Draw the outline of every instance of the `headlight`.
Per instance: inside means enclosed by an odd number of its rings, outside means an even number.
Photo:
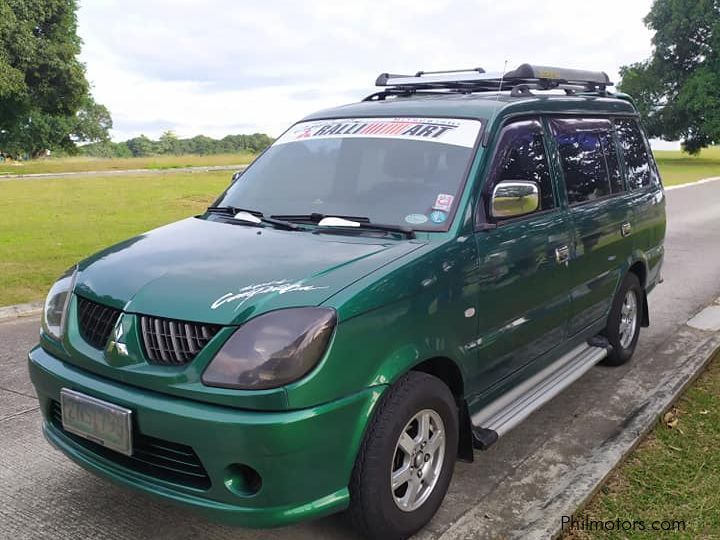
[[[56,340],[61,340],[65,329],[65,321],[67,308],[72,291],[74,287],[77,274],[77,265],[66,271],[55,283],[50,290],[46,299],[43,310],[42,325],[44,332]]]
[[[310,371],[322,357],[326,350],[336,324],[336,315],[334,309],[308,307],[285,309],[267,313],[251,320],[236,330],[209,364],[202,376],[202,382],[209,386],[253,390],[279,387],[299,379]]]

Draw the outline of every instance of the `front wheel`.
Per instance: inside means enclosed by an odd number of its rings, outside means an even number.
[[[613,302],[604,334],[612,347],[612,351],[603,362],[607,365],[616,366],[621,365],[629,361],[633,354],[637,345],[643,312],[643,291],[638,277],[633,273],[629,273],[624,280]]]
[[[421,372],[410,372],[393,385],[382,399],[369,425],[354,468],[350,488],[351,500],[350,513],[357,527],[367,538],[392,540],[407,538],[424,526],[433,516],[441,504],[450,483],[457,453],[458,439],[458,413],[455,401],[447,386],[437,378]]]

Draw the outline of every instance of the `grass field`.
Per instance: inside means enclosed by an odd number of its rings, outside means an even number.
[[[248,153],[239,153],[237,154],[195,155],[168,155],[134,158],[103,159],[84,157],[53,158],[34,160],[26,162],[0,163],[0,177],[5,174],[23,174],[69,172],[100,171],[134,169],[168,169],[199,166],[213,166],[245,164],[250,162],[255,155]]]
[[[102,248],[152,228],[196,213],[207,206],[229,184],[230,176],[228,171],[205,173],[161,173],[120,177],[88,177],[52,180],[16,180],[0,181],[0,306],[42,299],[50,285],[68,266]]]
[[[165,173],[119,177],[86,177],[51,180],[0,180],[0,306],[42,299],[55,278],[68,266],[101,248],[154,227],[197,212],[221,192],[229,180],[230,172],[184,173],[170,170]],[[77,158],[55,159],[27,163],[20,167],[6,166],[15,172],[25,166],[24,172],[55,172],[93,170],[115,170],[131,168],[172,168],[184,166],[235,164],[249,161],[252,156],[234,154],[207,156],[164,156],[142,159],[98,160]],[[712,176],[720,176],[720,147],[704,151],[699,157],[689,157],[676,152],[656,152],[665,184],[670,185]]]
[[[632,521],[645,520],[647,531],[601,532],[574,532],[565,536],[565,540],[580,540],[600,538],[615,538],[632,539],[666,537],[696,539],[720,539],[720,453],[716,448],[720,439],[720,355],[701,378],[689,389],[672,410],[621,467],[615,471],[596,497],[575,517],[586,516],[595,521],[614,521],[618,519]],[[664,536],[650,531],[651,523],[656,520],[685,521],[685,530]]]
[[[140,158],[102,159],[82,157],[64,158],[55,158],[8,164],[0,162],[0,178],[4,174],[21,174],[67,172],[99,171],[133,169],[168,169],[197,166],[212,166],[245,164],[250,162],[255,155],[248,153],[239,154],[222,154],[202,156],[196,155],[174,156],[156,156]],[[655,155],[658,162],[665,185],[675,185],[712,176],[720,176],[720,147],[715,147],[704,150],[697,158],[678,151],[656,151]]]
[[[699,156],[690,156],[679,151],[658,151],[654,152],[660,170],[664,185],[669,186],[690,182],[709,177],[716,177],[720,176],[720,147],[714,147],[703,150]]]

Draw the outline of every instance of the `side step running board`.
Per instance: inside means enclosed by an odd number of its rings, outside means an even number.
[[[608,355],[609,346],[604,338],[593,338],[586,344],[580,345],[556,361],[473,415],[471,419],[473,426],[474,443],[477,448],[486,449],[500,437],[525,420],[530,414],[555,397]]]

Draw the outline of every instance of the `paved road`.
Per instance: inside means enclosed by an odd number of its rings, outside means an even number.
[[[650,297],[652,327],[643,332],[637,356],[631,365],[618,368],[595,367],[584,377],[485,453],[478,453],[474,464],[459,464],[446,503],[420,538],[505,537],[531,525],[543,508],[552,508],[553,501],[583,478],[579,477],[643,406],[643,396],[653,390],[659,381],[673,375],[677,356],[656,354],[667,338],[693,314],[720,295],[720,181],[668,192],[669,229],[664,282]],[[19,539],[40,538],[165,538],[175,540],[196,538],[239,539],[314,539],[349,538],[343,515],[284,529],[258,532],[217,526],[182,510],[100,480],[73,464],[48,445],[40,436],[40,417],[25,366],[25,354],[36,339],[38,320],[18,320],[0,325],[0,537]]]

